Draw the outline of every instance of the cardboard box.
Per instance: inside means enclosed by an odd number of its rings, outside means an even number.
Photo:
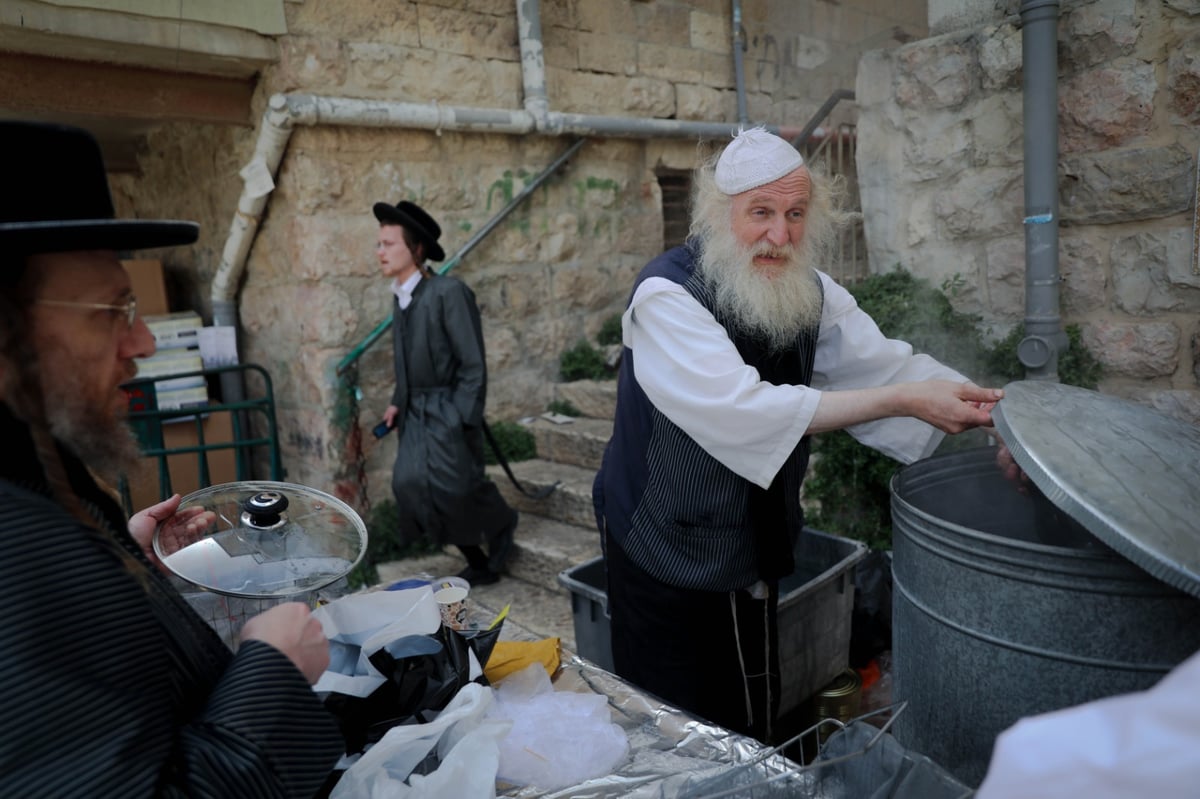
[[[137,299],[139,313],[144,316],[168,313],[169,308],[165,281],[161,261],[154,259],[132,259],[121,261],[130,277],[133,292]]]
[[[199,455],[206,457],[209,473],[208,486],[237,480],[235,449],[227,448],[198,453],[193,452],[170,455],[165,458],[170,478],[170,493],[178,492],[184,496],[202,487],[199,478]],[[199,445],[195,416],[161,424],[163,449],[168,450]],[[138,485],[131,482],[129,487],[133,509],[137,511],[161,500],[157,457],[146,457],[150,464],[146,480]],[[202,417],[201,426],[206,444],[234,442],[231,411],[220,411],[207,413]]]

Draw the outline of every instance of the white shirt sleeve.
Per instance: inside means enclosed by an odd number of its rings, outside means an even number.
[[[756,369],[747,365],[716,319],[678,284],[664,278],[649,278],[640,284],[623,318],[623,343],[634,352],[634,375],[654,406],[725,467],[761,487],[767,488],[810,425],[824,390],[859,388],[938,377],[961,381],[967,379],[925,355],[914,355],[908,344],[887,339],[848,293],[822,273],[825,300],[812,387],[771,384],[762,380]],[[852,427],[847,431],[865,444],[907,463],[929,454],[941,440],[941,432],[916,419],[887,419]]]
[[[967,378],[927,355],[914,353],[909,343],[885,337],[872,318],[863,311],[849,292],[826,275],[820,272],[825,295],[820,338],[814,366],[813,387],[828,391],[854,389],[935,379],[968,382]],[[911,417],[893,417],[852,426],[846,430],[857,440],[905,464],[929,456],[945,435],[931,425]]]

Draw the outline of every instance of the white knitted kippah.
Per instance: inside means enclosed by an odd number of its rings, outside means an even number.
[[[760,127],[740,132],[726,148],[718,160],[715,170],[715,182],[718,189],[726,195],[735,195],[777,180],[803,165],[803,157],[791,144]]]

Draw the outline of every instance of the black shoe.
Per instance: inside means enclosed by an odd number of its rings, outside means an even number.
[[[489,554],[488,570],[497,574],[502,571],[513,546],[515,530],[519,520],[519,513],[514,510],[511,521],[493,538],[489,542],[488,548]]]
[[[456,575],[465,580],[473,586],[491,584],[496,583],[500,578],[499,574],[489,569],[479,569],[472,566],[468,566]]]

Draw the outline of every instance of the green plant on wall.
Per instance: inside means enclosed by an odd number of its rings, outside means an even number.
[[[568,400],[553,400],[546,406],[549,412],[571,417],[583,417],[583,412]]]
[[[977,317],[955,311],[943,293],[901,269],[871,277],[850,289],[862,309],[874,318],[886,336],[910,342],[916,351],[926,353],[985,385],[1001,385],[1024,376],[1024,368],[1016,358],[1016,345],[1024,336],[1021,325],[992,347],[984,344]],[[891,548],[890,480],[899,465],[895,461],[859,443],[847,433],[838,431],[817,436],[813,439],[814,462],[803,487],[805,503],[809,508],[808,525],[814,528],[864,541],[875,548]],[[1066,327],[1071,349],[1059,358],[1059,379],[1065,384],[1095,388],[1102,374],[1099,362],[1082,345],[1077,326]],[[943,446],[947,450],[982,444],[985,439],[979,431],[948,437]],[[962,286],[960,281],[950,280],[942,288],[953,294]]]
[[[537,458],[536,442],[532,433],[523,425],[513,422],[502,421],[494,423],[489,426],[496,443],[507,462],[513,463]],[[487,464],[494,465],[499,463],[490,444],[485,449],[485,460]]]
[[[585,339],[580,339],[575,346],[563,352],[560,358],[560,372],[562,380],[568,382],[587,379],[594,380],[608,379],[613,377],[613,371],[607,366],[603,353]]]
[[[615,314],[606,319],[597,335],[597,343],[602,346],[610,346],[622,343],[622,339],[621,314]]]

